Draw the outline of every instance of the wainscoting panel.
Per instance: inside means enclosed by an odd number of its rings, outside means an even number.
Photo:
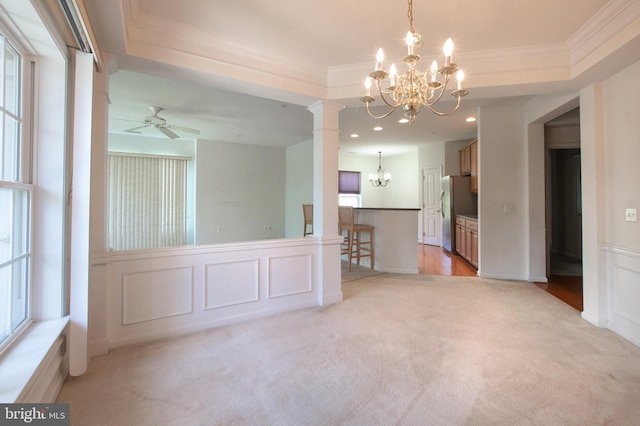
[[[151,270],[132,273],[123,273],[122,278],[122,324],[125,325],[179,315],[186,314],[193,312],[193,268],[189,267]]]
[[[259,300],[259,263],[258,259],[206,265],[205,284],[205,309],[212,309],[250,302],[255,302]]]
[[[98,315],[93,324],[104,323],[107,344],[109,349],[135,343],[188,333],[282,312],[319,305],[319,271],[314,271],[321,248],[327,252],[330,247],[335,253],[335,271],[326,274],[337,279],[327,296],[335,303],[341,300],[340,286],[339,237],[319,241],[315,238],[308,238],[273,240],[205,246],[197,246],[126,252],[112,252],[102,256],[96,268],[106,268],[103,274],[94,275],[105,279],[104,321]]]
[[[640,326],[640,309],[637,303],[640,299],[640,271],[633,270],[616,265],[615,270],[615,294],[614,298],[615,314],[624,317],[628,320],[635,322]]]
[[[297,255],[293,256],[273,257],[269,258],[269,298],[274,298],[293,295],[302,293],[311,292],[312,288],[311,273],[311,255]]]
[[[609,328],[640,347],[640,293],[640,253],[615,247],[607,247],[608,252],[609,304]]]

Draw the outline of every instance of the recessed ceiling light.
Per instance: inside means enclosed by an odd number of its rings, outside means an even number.
[[[354,133],[349,136],[352,138],[357,138],[360,136],[356,133]]]
[[[383,128],[379,126],[375,127],[372,129],[375,131],[379,131],[383,130]]]
[[[409,119],[405,118],[400,118],[402,119],[398,120],[399,123],[404,124],[409,122]]]
[[[475,122],[476,120],[476,118],[474,117],[468,117],[467,119],[466,117],[466,122]]]

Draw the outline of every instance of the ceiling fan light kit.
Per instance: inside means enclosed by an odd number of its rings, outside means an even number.
[[[146,128],[152,128],[156,129],[171,139],[177,139],[181,137],[171,130],[182,131],[198,135],[200,134],[200,130],[178,126],[169,125],[164,118],[158,116],[159,113],[165,109],[158,106],[151,106],[150,109],[153,115],[147,117],[142,121],[142,125],[131,128],[123,131],[130,133],[141,133],[140,130]]]
[[[409,30],[406,35],[407,53],[401,60],[409,67],[403,74],[398,74],[394,64],[390,65],[389,73],[383,70],[384,53],[382,49],[378,50],[376,61],[375,70],[369,74],[365,80],[366,96],[359,98],[365,103],[368,114],[372,117],[378,119],[388,117],[399,106],[411,123],[415,122],[416,116],[424,106],[438,116],[446,116],[452,114],[459,109],[463,97],[469,93],[461,87],[465,75],[452,60],[453,42],[449,37],[446,42],[444,48],[444,65],[438,67],[435,59],[429,68],[423,72],[416,69],[420,56],[415,53],[415,48],[421,44],[421,36],[415,32],[413,25],[413,17],[412,0],[408,0]],[[457,73],[457,88],[450,94],[457,99],[456,105],[452,110],[444,112],[436,110],[434,105],[439,102],[449,83],[452,75]],[[387,112],[378,116],[374,115],[370,110],[369,105],[376,100],[371,94],[371,85],[375,83],[375,88],[383,102],[390,108]],[[388,87],[383,89],[383,83]]]

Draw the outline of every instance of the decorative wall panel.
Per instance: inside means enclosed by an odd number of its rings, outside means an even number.
[[[193,267],[182,267],[173,269],[158,269],[147,271],[122,273],[122,324],[126,325],[189,313],[193,312]]]
[[[312,291],[311,266],[311,255],[292,255],[294,256],[269,257],[269,298],[274,298],[293,295]]]
[[[205,309],[212,309],[250,302],[254,302],[259,300],[259,273],[258,269],[259,263],[257,258],[252,260],[231,262],[206,265],[205,286]]]
[[[632,321],[640,326],[640,310],[638,304],[640,300],[640,271],[617,266],[615,274],[615,314],[623,316],[627,319]]]
[[[640,309],[637,308],[640,304],[640,252],[613,246],[606,247],[608,253],[607,257],[609,266],[608,281],[609,312],[608,316],[609,328],[640,347]]]

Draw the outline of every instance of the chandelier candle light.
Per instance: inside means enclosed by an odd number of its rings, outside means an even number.
[[[362,99],[370,116],[377,119],[389,116],[396,108],[401,107],[404,114],[414,124],[417,115],[423,106],[439,116],[447,116],[457,111],[460,106],[462,98],[469,93],[461,87],[465,75],[458,65],[452,62],[453,42],[450,37],[444,44],[444,65],[439,67],[434,59],[429,69],[422,72],[415,68],[421,57],[414,52],[415,47],[421,40],[421,36],[414,31],[413,24],[412,0],[408,0],[409,30],[406,35],[407,55],[401,59],[409,68],[402,74],[398,74],[395,65],[391,65],[388,73],[383,70],[384,53],[381,47],[377,53],[375,70],[369,74],[365,81],[366,95]],[[457,88],[450,93],[457,99],[456,107],[446,113],[437,110],[433,107],[441,98],[452,76],[457,71]],[[376,100],[371,94],[371,86],[375,81],[375,88],[383,101],[391,109],[379,117],[370,112],[369,105]],[[388,84],[388,88],[383,88],[383,84]]]
[[[381,162],[381,151],[379,151],[379,165],[377,170],[377,174],[370,174],[369,179],[371,183],[374,187],[384,187],[389,184],[391,180],[391,176],[389,173],[385,173],[384,169],[382,169]]]

